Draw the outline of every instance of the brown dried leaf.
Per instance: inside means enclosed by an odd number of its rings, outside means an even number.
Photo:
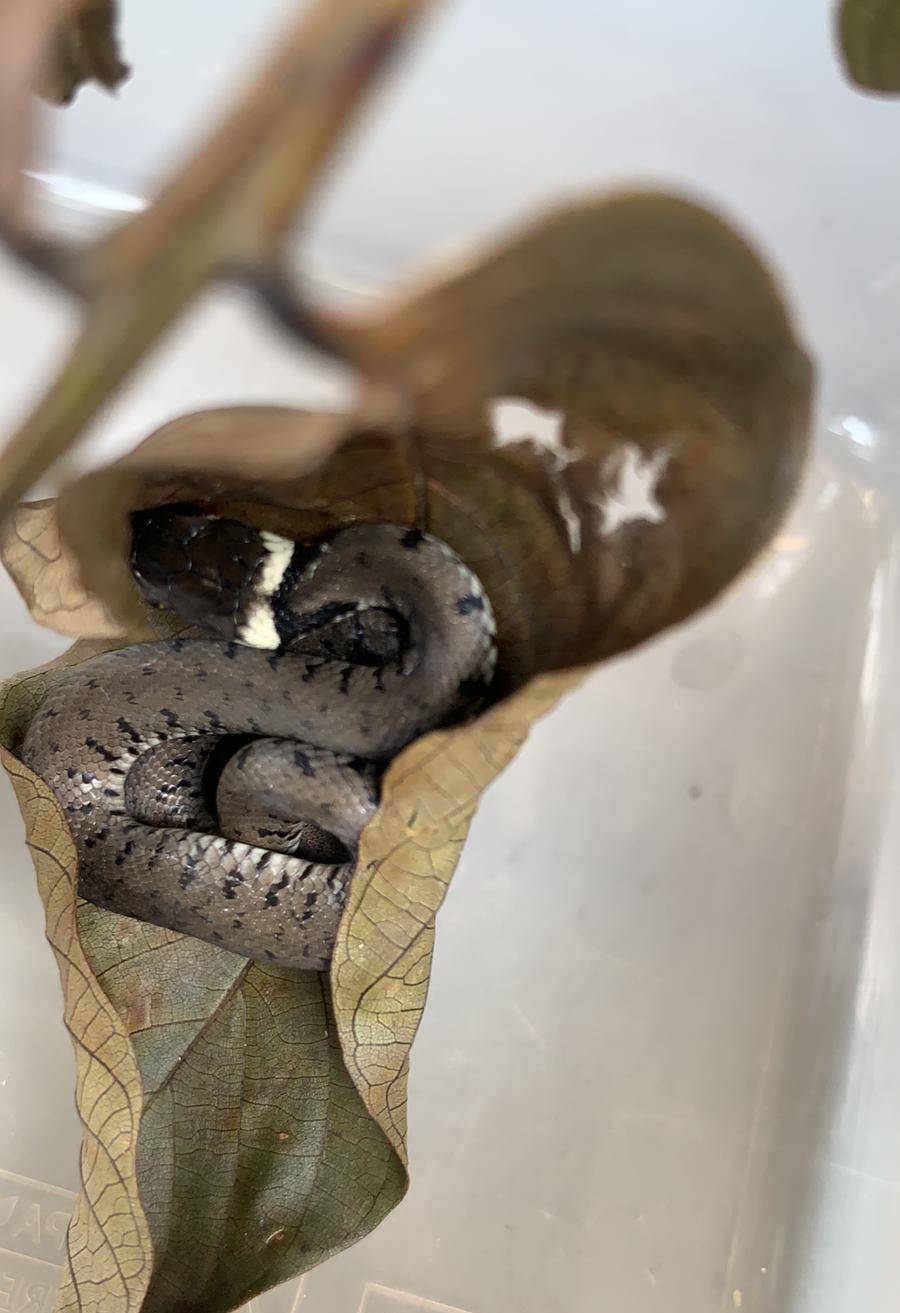
[[[302,414],[277,408],[254,407],[205,412],[173,421],[116,464],[87,474],[63,493],[58,504],[60,531],[79,568],[83,586],[91,596],[102,596],[119,623],[133,625],[144,614],[125,561],[130,510],[174,500],[207,500],[217,512],[240,517],[274,532],[314,537],[338,525],[360,520],[389,521],[428,528],[465,556],[490,592],[497,616],[505,679],[518,684],[538,669],[560,664],[560,644],[570,638],[560,608],[576,613],[580,600],[573,583],[571,554],[552,502],[541,502],[536,491],[547,489],[552,457],[523,449],[515,460],[479,441],[447,450],[409,436],[367,431],[357,417]]]
[[[82,331],[41,399],[0,452],[0,520],[4,519],[46,470],[69,448],[152,346],[210,282],[242,276],[272,308],[281,311],[289,292],[279,269],[282,242],[328,166],[340,140],[412,26],[433,0],[319,0],[294,8],[268,60],[148,206],[95,245],[77,252],[40,239],[31,231],[22,204],[22,174],[29,123],[25,97],[60,0],[6,0],[0,7],[0,233],[21,255],[83,297],[87,311]],[[8,53],[3,48],[4,27],[16,37],[25,32]],[[30,22],[31,9],[44,17]]]
[[[0,528],[0,559],[13,579],[37,623],[73,637],[117,638],[125,632],[99,599],[86,593],[80,584],[74,557],[60,542],[55,499],[47,499],[40,502],[21,504]]]
[[[43,782],[19,762],[8,748],[16,746],[54,672],[94,654],[96,648],[82,643],[48,667],[0,687],[0,760],[11,780],[22,812],[46,916],[47,935],[58,962],[65,1004],[65,1020],[76,1050],[76,1097],[84,1125],[81,1164],[84,1187],[69,1228],[66,1264],[57,1312],[118,1309],[123,1313],[139,1310],[150,1273],[150,1240],[133,1167],[142,1106],[141,1082],[127,1032],[86,958],[76,927],[75,850],[57,799]]]
[[[174,496],[213,495],[223,506],[240,499],[302,512],[311,534],[350,518],[390,518],[427,525],[473,561],[502,612],[502,668],[513,682],[541,670],[612,655],[687,617],[717,595],[764,546],[782,516],[799,477],[808,439],[811,369],[793,334],[772,277],[745,243],[716,217],[697,207],[665,196],[637,195],[587,202],[556,213],[454,276],[440,279],[356,331],[371,366],[404,377],[418,419],[414,430],[377,434],[365,413],[355,416],[298,416],[286,410],[245,408],[180,419],[120,463],[80,481],[60,502],[61,534],[77,557],[86,590],[103,598],[117,622],[133,622],[137,605],[123,555],[129,508]],[[495,447],[488,432],[486,409],[501,397],[523,397],[564,415],[562,441],[548,449],[521,442]],[[608,527],[628,459],[658,473],[654,492],[661,520],[634,519]],[[335,501],[335,489],[353,477],[357,496]],[[364,471],[362,486],[347,470],[356,461]],[[332,465],[310,478],[343,445]]]
[[[126,1025],[144,1087],[137,1154],[128,1167],[137,1180],[154,1250],[152,1274],[141,1313],[221,1313],[308,1269],[367,1234],[403,1196],[409,1178],[375,1122],[369,1118],[344,1064],[325,978],[315,973],[264,967],[194,940],[83,905],[78,920],[79,935],[89,947],[93,970]]]
[[[793,494],[806,452],[812,375],[808,359],[797,343],[774,279],[752,250],[731,228],[705,209],[670,196],[640,193],[584,201],[551,214],[449,276],[441,276],[357,329],[355,348],[374,368],[402,374],[412,398],[417,430],[425,442],[442,439],[448,452],[460,436],[484,430],[486,406],[495,398],[523,397],[564,415],[564,430],[553,483],[560,512],[568,501],[577,517],[578,562],[585,573],[583,601],[594,613],[569,658],[596,659],[631,645],[686,617],[717,595],[767,542]],[[665,517],[660,523],[632,522],[606,533],[604,512],[615,498],[623,461],[628,452],[661,472],[654,492]]]
[[[122,60],[117,36],[118,8],[115,0],[81,0],[76,13],[58,29],[50,56],[37,89],[42,96],[56,104],[69,104],[82,84],[93,80],[109,90],[115,90],[129,75],[130,69]]]
[[[862,89],[888,95],[900,94],[900,3],[896,0],[843,0],[837,15],[837,38],[846,74],[850,80]]]
[[[357,333],[363,355],[409,380],[418,424],[389,432],[366,414],[316,417],[274,408],[241,408],[186,417],[163,429],[122,461],[85,476],[64,492],[57,507],[60,538],[78,571],[79,586],[126,628],[142,617],[126,563],[129,511],[167,501],[203,499],[214,509],[291,536],[313,536],[353,520],[389,520],[428,529],[451,544],[481,576],[497,613],[500,654],[496,703],[471,724],[429,735],[401,753],[386,775],[382,806],[363,836],[358,868],[330,976],[342,1065],[393,1152],[397,1198],[403,1181],[407,1060],[427,991],[434,923],[481,793],[518,751],[532,723],[579,681],[589,663],[631,646],[707,604],[750,561],[776,526],[798,479],[807,437],[810,373],[769,275],[744,244],[712,215],[668,198],[635,197],[581,206],[556,215],[460,276],[439,282]],[[565,412],[561,442],[494,442],[484,416],[491,400],[512,395]],[[150,1027],[184,1013],[178,972],[154,973],[165,955],[147,954],[119,1006],[134,1036],[133,1010],[143,1008]],[[659,516],[607,523],[627,453],[656,467]],[[182,1215],[165,1202],[153,1206],[158,1271],[182,1271],[172,1257],[188,1246]],[[86,953],[96,972],[122,934],[121,919],[93,908],[80,925]],[[148,1159],[138,1163],[144,1203],[160,1198]],[[372,1140],[347,1152],[348,1174],[371,1160]],[[240,1214],[256,1216],[253,1186]],[[173,942],[172,952],[197,953],[188,941]]]
[[[93,596],[102,597],[116,622],[131,628],[144,616],[128,566],[129,512],[134,509],[180,499],[244,497],[251,501],[266,501],[268,488],[280,488],[308,469],[315,469],[340,445],[346,434],[346,416],[306,415],[280,407],[235,407],[182,417],[163,427],[120,461],[90,473],[63,492],[58,504],[59,532],[74,557],[82,586]],[[98,522],[94,529],[86,523],[96,515]]]
[[[536,393],[546,405],[562,405],[589,420],[602,398],[592,360],[608,355],[660,358],[702,377],[716,370],[749,383],[786,349],[795,347],[785,312],[771,275],[734,230],[704,208],[669,195],[641,192],[588,198],[544,215],[485,252],[475,252],[457,268],[437,274],[356,329],[362,351],[405,376],[422,425],[448,436],[459,435],[482,420],[485,398]]]
[[[85,1129],[82,1153],[83,1188],[68,1236],[68,1265],[57,1313],[169,1313],[221,1313],[306,1269],[366,1234],[401,1198],[408,1182],[404,1168],[363,1105],[344,1064],[327,988],[317,974],[269,969],[179,935],[105,912],[75,899],[76,855],[60,806],[48,788],[12,755],[41,699],[60,670],[110,645],[81,643],[57,662],[0,687],[0,755],[20,802],[47,917],[47,932],[59,963],[66,1004],[66,1021],[76,1043],[78,1082],[75,1096]]]

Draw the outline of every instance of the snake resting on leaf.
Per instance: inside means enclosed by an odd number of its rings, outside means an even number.
[[[52,789],[62,805],[78,851],[78,893],[92,903],[205,940],[247,957],[293,967],[324,969],[329,963],[362,829],[377,807],[380,774],[393,755],[427,730],[460,719],[484,702],[495,669],[495,627],[490,603],[477,579],[450,547],[417,530],[389,524],[352,525],[315,544],[298,543],[192,507],[170,506],[133,515],[132,570],[145,599],[173,611],[190,625],[183,637],[117,649],[68,669],[47,695],[29,726],[20,757]]]

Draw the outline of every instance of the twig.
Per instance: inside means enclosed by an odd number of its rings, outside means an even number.
[[[295,304],[294,293],[280,286],[280,247],[301,206],[307,201],[361,105],[411,25],[434,0],[318,0],[310,12],[294,19],[270,58],[239,101],[148,208],[80,257],[77,283],[85,290],[89,306],[84,327],[66,363],[40,402],[0,455],[0,520],[67,448],[150,348],[207,285],[238,270],[274,308],[292,306],[281,318],[297,335],[307,336],[310,324]],[[49,268],[60,262],[55,251]]]

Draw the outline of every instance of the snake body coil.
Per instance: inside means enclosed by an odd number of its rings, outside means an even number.
[[[87,900],[142,920],[175,929],[258,960],[319,970],[328,965],[362,829],[375,810],[380,772],[393,755],[424,731],[467,714],[487,693],[496,659],[491,606],[475,576],[452,550],[428,535],[393,525],[352,526],[311,547],[192,510],[166,507],[136,518],[132,566],[145,597],[182,615],[201,636],[131,646],[104,654],[67,671],[44,700],[28,730],[21,757],[57,794],[75,840],[79,858],[79,893]]]

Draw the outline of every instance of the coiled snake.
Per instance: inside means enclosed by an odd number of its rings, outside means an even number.
[[[468,714],[486,696],[495,666],[495,631],[491,606],[477,579],[454,552],[432,536],[394,525],[353,525],[314,545],[297,543],[191,507],[170,506],[135,515],[132,566],[143,596],[180,614],[192,627],[183,638],[122,647],[72,668],[53,686],[28,728],[21,759],[51,787],[62,805],[77,847],[80,896],[118,912],[197,937],[248,957],[290,966],[323,969],[330,959],[362,829],[377,807],[380,773],[393,755],[424,731]]]

